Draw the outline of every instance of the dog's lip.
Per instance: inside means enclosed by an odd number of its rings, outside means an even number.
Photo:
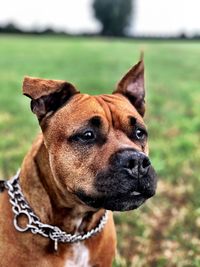
[[[141,195],[141,193],[136,191],[134,191],[130,193],[130,196],[137,196]]]
[[[88,200],[89,198],[91,202],[95,202],[97,199],[106,198],[115,199],[113,198],[130,197],[132,199],[133,199],[137,200],[141,198],[145,198],[145,199],[149,198],[149,197],[142,193],[137,191],[130,191],[125,194],[126,193],[120,194],[115,194],[117,195],[113,194],[110,195],[106,194],[99,194],[101,195],[97,194],[98,195],[87,194],[83,191],[81,190],[77,190],[79,191],[74,192],[75,195],[79,197],[81,201],[82,201],[80,197],[82,194],[88,197]]]
[[[121,211],[129,210],[137,208],[146,201],[149,197],[147,197],[141,193],[136,191],[132,191],[127,193],[128,194],[105,195],[98,196],[86,194],[84,191],[80,190],[79,192],[79,189],[76,193],[77,197],[85,204],[91,207],[96,208],[105,208],[110,210]],[[118,201],[122,204],[123,203],[129,202],[130,203],[129,208],[122,209],[114,208],[109,204],[112,203],[116,203],[116,201]]]

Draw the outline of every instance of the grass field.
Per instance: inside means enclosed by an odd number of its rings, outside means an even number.
[[[151,159],[159,176],[159,183],[157,195],[137,211],[115,214],[118,236],[118,255],[115,266],[156,267],[184,267],[195,267],[200,266],[200,67],[199,63],[200,53],[200,43],[187,42],[155,42],[113,41],[98,39],[81,39],[46,37],[28,37],[0,36],[0,177],[9,177],[15,173],[39,129],[36,118],[30,112],[28,99],[20,94],[23,75],[37,76],[45,78],[65,79],[75,84],[83,92],[96,93],[110,93],[119,79],[138,59],[140,50],[143,49],[145,53],[147,100],[148,108],[146,118],[149,130]]]

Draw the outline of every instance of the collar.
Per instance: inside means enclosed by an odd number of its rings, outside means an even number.
[[[42,223],[39,218],[30,207],[23,194],[20,186],[19,181],[20,169],[15,176],[10,180],[3,183],[8,192],[10,198],[9,200],[12,206],[12,210],[14,214],[14,218],[13,223],[16,230],[20,232],[25,232],[30,231],[34,234],[38,234],[44,237],[51,239],[54,243],[54,248],[57,252],[58,246],[58,242],[67,243],[72,243],[88,239],[98,233],[102,231],[107,221],[108,217],[108,211],[106,210],[104,214],[101,218],[97,226],[91,230],[83,234],[70,234],[62,231],[59,227],[47,224]],[[18,222],[20,217],[21,216],[25,217],[27,222],[25,226],[21,226]]]

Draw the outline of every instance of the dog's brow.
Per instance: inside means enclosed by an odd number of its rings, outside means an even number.
[[[98,103],[103,109],[106,117],[109,122],[112,122],[113,121],[110,109],[108,104],[107,101],[106,102],[103,96],[96,96],[95,98]]]
[[[134,117],[133,116],[129,116],[130,125],[133,126],[135,126],[136,122],[137,124],[137,119]]]
[[[101,117],[96,115],[97,116],[93,116],[93,117],[89,119],[89,123],[93,126],[98,127],[100,127],[102,122]]]

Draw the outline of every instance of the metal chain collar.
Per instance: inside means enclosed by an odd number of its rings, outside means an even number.
[[[97,227],[91,230],[84,234],[69,234],[63,231],[59,227],[46,224],[42,223],[39,218],[32,210],[27,202],[24,197],[19,184],[19,176],[20,170],[10,181],[5,182],[5,186],[8,191],[10,198],[10,202],[12,205],[12,210],[14,213],[14,227],[20,232],[25,232],[29,230],[34,234],[39,234],[54,241],[54,247],[56,251],[58,248],[58,242],[67,243],[72,243],[85,240],[100,232],[104,227],[107,221],[108,217],[108,211],[106,210],[99,223]],[[20,216],[26,217],[27,225],[22,227],[18,223]]]

